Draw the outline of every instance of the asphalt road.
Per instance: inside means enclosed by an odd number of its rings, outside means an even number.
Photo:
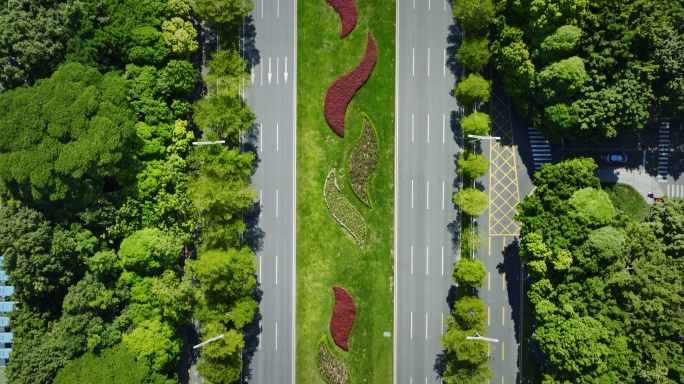
[[[245,241],[254,249],[258,268],[257,275],[262,295],[260,304],[261,332],[246,348],[254,351],[249,369],[243,370],[251,383],[277,384],[282,383],[294,383],[294,304],[295,296],[294,265],[295,147],[296,33],[296,0],[254,0],[254,9],[244,28],[244,56],[249,64],[252,84],[245,92],[246,99],[256,116],[256,126],[245,140],[250,148],[256,152],[258,165],[252,180],[257,191],[259,204],[257,228],[249,231],[251,237]]]
[[[446,66],[449,30],[453,23],[450,4],[443,0],[398,0],[397,5],[397,78],[396,192],[395,327],[394,383],[440,383],[439,370],[435,367],[442,350],[439,340],[444,330],[444,320],[450,313],[447,298],[452,282],[451,276],[456,257],[453,236],[448,227],[457,220],[457,214],[450,197],[454,192],[455,169],[454,154],[459,151],[452,128],[452,116],[458,106],[450,94],[455,83],[454,77]]]

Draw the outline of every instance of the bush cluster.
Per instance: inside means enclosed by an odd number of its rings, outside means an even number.
[[[342,363],[333,357],[328,350],[324,342],[320,342],[318,350],[318,365],[319,371],[327,383],[332,384],[349,384],[350,382],[349,373],[347,367]]]
[[[341,19],[342,27],[340,38],[341,39],[347,36],[354,28],[357,22],[358,16],[357,8],[355,2],[352,0],[327,0],[328,4],[338,13]]]
[[[344,137],[344,122],[348,105],[357,91],[362,87],[369,78],[377,61],[377,46],[371,32],[369,30],[366,52],[360,63],[350,72],[335,80],[327,90],[324,101],[324,115],[331,129],[340,137]]]
[[[330,330],[334,340],[337,345],[346,351],[349,349],[348,342],[348,338],[356,316],[356,308],[353,297],[343,288],[334,285],[333,289],[335,296],[335,305],[330,323]]]
[[[370,200],[368,196],[366,186],[371,174],[374,169],[378,159],[378,144],[377,133],[367,115],[364,120],[364,129],[361,137],[357,143],[350,157],[350,181],[352,189],[362,202],[367,205],[371,206]]]
[[[365,237],[366,227],[364,219],[356,209],[341,193],[337,184],[335,176],[335,170],[333,169],[328,173],[324,186],[324,200],[333,217],[345,228],[349,231],[359,244],[362,250],[365,242]]]

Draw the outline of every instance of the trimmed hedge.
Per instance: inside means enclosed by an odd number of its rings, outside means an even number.
[[[355,2],[352,0],[327,0],[327,2],[339,15],[341,19],[342,26],[342,30],[340,35],[340,39],[346,37],[354,28],[357,22],[358,18],[357,8]]]
[[[352,189],[360,200],[369,207],[372,206],[370,199],[367,193],[367,183],[371,174],[375,167],[378,159],[378,142],[377,133],[369,118],[364,113],[364,129],[360,138],[351,154],[349,162],[350,176],[350,182]]]
[[[327,90],[324,101],[324,115],[331,129],[340,137],[344,137],[344,125],[346,113],[348,106],[355,94],[365,83],[369,79],[377,61],[378,51],[372,32],[368,31],[368,36],[366,52],[359,64],[350,72],[335,80]]]
[[[338,286],[334,286],[333,289],[335,296],[335,305],[330,322],[330,329],[334,342],[340,347],[346,351],[349,349],[348,342],[348,338],[356,316],[356,307],[353,297],[345,289]]]
[[[349,372],[346,366],[341,362],[333,357],[330,353],[325,343],[322,340],[319,344],[318,353],[318,368],[321,375],[328,384],[350,384],[350,379]]]
[[[355,238],[362,250],[365,242],[366,225],[362,216],[356,209],[341,193],[337,184],[335,176],[335,168],[328,173],[325,181],[323,194],[325,203],[332,215],[338,222],[341,225],[349,231],[351,235]]]

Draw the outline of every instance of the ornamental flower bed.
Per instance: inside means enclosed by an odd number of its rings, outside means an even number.
[[[357,22],[358,17],[356,3],[352,0],[327,0],[328,4],[338,13],[341,19],[342,27],[340,38],[341,39],[347,36],[354,28]]]
[[[330,323],[330,330],[334,340],[337,345],[346,351],[349,349],[348,342],[348,338],[356,316],[356,308],[353,297],[343,288],[335,285],[333,288],[335,296],[335,305]]]
[[[349,373],[347,367],[342,363],[333,357],[328,350],[324,342],[320,342],[318,350],[318,365],[319,371],[326,382],[330,384],[349,384],[350,382]]]
[[[340,137],[344,137],[344,124],[346,113],[348,106],[356,92],[363,86],[370,76],[377,61],[377,46],[371,32],[369,30],[366,52],[360,63],[350,72],[334,81],[332,85],[327,90],[324,101],[324,115],[331,129]]]
[[[362,249],[365,242],[365,237],[366,227],[364,219],[356,209],[341,193],[337,184],[335,176],[335,168],[328,173],[325,181],[323,194],[325,203],[332,215],[339,224],[349,231]]]
[[[350,157],[350,181],[352,189],[362,202],[367,205],[371,206],[367,191],[367,183],[371,174],[374,169],[378,159],[378,144],[377,133],[375,129],[367,116],[365,116],[364,123],[364,129],[361,137],[357,143]]]

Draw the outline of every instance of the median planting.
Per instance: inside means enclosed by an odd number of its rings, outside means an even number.
[[[366,52],[359,64],[350,72],[334,81],[327,91],[324,100],[324,115],[326,120],[333,131],[340,137],[344,137],[344,125],[346,113],[349,104],[356,93],[365,83],[369,78],[376,64],[378,55],[377,48],[374,38],[369,30],[368,36]]]
[[[327,0],[328,4],[338,13],[341,19],[342,26],[342,30],[340,35],[340,39],[346,37],[354,28],[357,22],[358,17],[356,3],[352,0]]]
[[[318,368],[321,375],[328,384],[349,384],[350,382],[349,373],[347,367],[341,362],[333,357],[330,353],[325,343],[321,341],[318,348]]]
[[[340,225],[347,229],[357,242],[360,248],[364,248],[366,227],[364,219],[356,209],[342,194],[338,187],[334,169],[329,172],[326,178],[324,186],[324,200],[331,214]]]
[[[350,157],[349,165],[350,173],[350,181],[352,189],[360,200],[366,205],[371,206],[370,199],[367,192],[367,183],[378,159],[378,144],[377,133],[370,120],[367,116],[364,116],[364,129],[361,137],[357,143]]]
[[[353,298],[345,289],[338,286],[334,286],[333,289],[335,296],[335,305],[330,322],[330,330],[334,340],[337,345],[346,351],[349,349],[348,342],[348,338],[356,316],[356,306]]]

